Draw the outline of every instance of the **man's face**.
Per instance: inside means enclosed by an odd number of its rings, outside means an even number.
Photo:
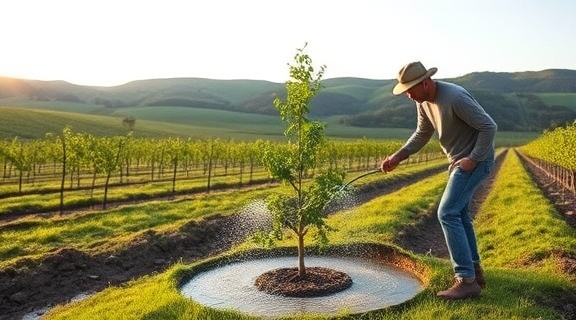
[[[422,103],[423,101],[427,101],[428,95],[428,83],[424,80],[411,88],[405,92],[409,99],[410,99],[418,103]]]

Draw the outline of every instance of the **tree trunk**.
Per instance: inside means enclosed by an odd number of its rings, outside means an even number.
[[[178,162],[178,158],[176,157],[175,157],[173,162],[174,164],[173,170],[172,185],[172,194],[175,195],[175,190],[177,175]]]
[[[109,182],[111,175],[111,173],[107,173],[106,179],[105,182],[104,190],[103,201],[102,210],[106,210],[107,206],[107,197],[109,186]]]
[[[300,278],[304,278],[306,275],[306,273],[304,261],[304,233],[303,235],[302,233],[298,235],[298,274]]]
[[[67,162],[66,145],[66,141],[64,136],[61,138],[63,155],[62,160],[62,172],[60,188],[60,200],[59,207],[61,216],[64,212],[64,192],[65,184],[66,170]]]

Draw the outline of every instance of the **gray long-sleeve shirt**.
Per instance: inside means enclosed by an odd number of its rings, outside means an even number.
[[[418,118],[417,129],[398,152],[406,157],[419,151],[431,138],[436,130],[441,147],[451,163],[467,156],[475,161],[482,161],[494,156],[494,138],[497,128],[496,124],[469,92],[460,86],[450,83],[436,80],[437,86],[437,94],[433,102],[416,103]]]

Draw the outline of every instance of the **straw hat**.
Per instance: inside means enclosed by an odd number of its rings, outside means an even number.
[[[400,70],[397,78],[398,82],[393,89],[393,95],[399,95],[403,93],[419,83],[423,80],[434,75],[437,71],[436,67],[431,68],[428,70],[424,67],[422,63],[418,61],[419,62],[412,62],[406,65]]]

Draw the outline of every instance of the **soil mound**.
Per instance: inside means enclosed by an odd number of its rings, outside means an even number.
[[[268,271],[256,278],[255,286],[260,290],[271,294],[294,297],[312,297],[323,296],[342,291],[348,288],[352,285],[352,280],[346,273],[328,268],[320,267],[310,267],[306,269],[306,273],[304,277],[300,277],[298,273],[298,268],[281,268]]]

